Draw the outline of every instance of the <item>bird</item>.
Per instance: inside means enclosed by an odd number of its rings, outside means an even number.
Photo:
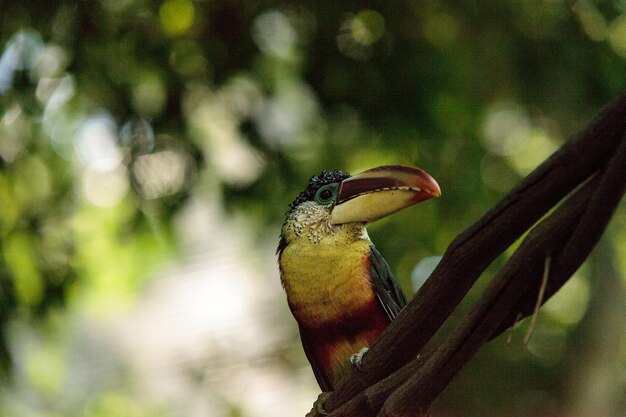
[[[281,283],[285,291],[289,307],[297,323],[302,344],[318,384],[323,392],[333,391],[354,365],[359,367],[362,357],[406,304],[406,299],[388,264],[369,238],[366,228],[368,224],[412,205],[441,195],[440,187],[432,177],[420,168],[397,165],[388,165],[372,168],[353,176],[341,170],[323,171],[310,179],[308,185],[289,206],[281,232],[277,251]]]

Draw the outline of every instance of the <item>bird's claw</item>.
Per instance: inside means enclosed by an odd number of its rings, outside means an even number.
[[[313,406],[313,407],[309,413],[307,413],[305,417],[314,417],[318,415],[325,416],[329,414],[324,408],[324,402],[328,399],[332,392],[322,392],[318,397]]]
[[[351,364],[357,368],[357,369],[361,369],[361,364],[363,356],[369,351],[369,347],[364,347],[361,349],[356,353],[351,356],[349,360]]]

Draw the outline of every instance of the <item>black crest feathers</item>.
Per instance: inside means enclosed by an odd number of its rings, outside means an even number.
[[[313,199],[316,192],[319,188],[327,184],[340,182],[350,177],[351,175],[343,171],[337,170],[332,171],[323,171],[318,175],[314,176],[309,180],[309,184],[289,206],[289,210],[292,210],[300,204],[306,201],[309,201]]]

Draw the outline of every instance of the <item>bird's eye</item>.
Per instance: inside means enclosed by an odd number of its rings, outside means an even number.
[[[327,205],[333,203],[336,197],[337,190],[338,184],[329,184],[322,187],[316,192],[315,196],[315,200],[318,204],[323,205]]]
[[[333,193],[330,190],[326,189],[321,192],[320,193],[319,197],[323,200],[327,200],[331,198],[332,198]]]

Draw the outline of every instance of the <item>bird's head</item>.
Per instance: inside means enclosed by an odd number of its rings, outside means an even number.
[[[361,234],[366,224],[378,220],[404,208],[440,195],[440,187],[430,175],[418,168],[402,166],[381,166],[364,171],[354,176],[342,171],[323,172],[319,175],[311,178],[308,185],[291,204],[281,234],[281,245],[285,245],[295,238],[305,237],[314,242],[319,242],[324,238],[342,232]]]

